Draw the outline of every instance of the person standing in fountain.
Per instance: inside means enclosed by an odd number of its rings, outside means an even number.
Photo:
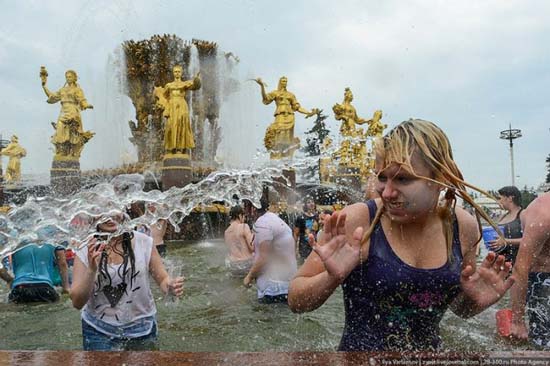
[[[18,142],[18,137],[15,135],[13,135],[9,144],[4,149],[0,150],[0,154],[9,157],[8,165],[6,170],[6,174],[5,178],[7,183],[15,183],[21,181],[21,168],[20,159],[26,156],[26,151]]]
[[[54,302],[59,301],[59,295],[55,289],[56,279],[60,277],[63,293],[69,293],[68,267],[65,256],[65,248],[47,243],[40,244],[30,243],[10,255],[11,267],[13,268],[14,278],[9,275],[1,277],[10,284],[11,290],[9,297],[9,301],[15,303]]]
[[[84,131],[82,123],[80,110],[93,109],[92,105],[88,103],[81,88],[77,83],[77,73],[73,70],[69,70],[65,72],[66,81],[65,85],[56,92],[51,92],[46,85],[48,74],[43,66],[40,74],[42,81],[42,86],[45,93],[48,98],[47,102],[51,104],[61,102],[61,110],[57,122],[52,124],[55,130],[52,140],[56,150],[56,158],[66,158],[79,159],[85,144],[95,135],[90,131]]]
[[[253,262],[254,245],[253,244],[254,236],[245,221],[245,216],[243,208],[238,204],[230,209],[230,224],[224,233],[224,240],[229,252],[225,262],[232,275],[236,277],[242,277],[247,275],[251,267]]]
[[[261,198],[261,208],[257,210],[259,216],[254,225],[255,238],[254,241],[255,248],[254,257],[254,264],[243,281],[245,286],[249,287],[254,279],[256,279],[258,299],[260,303],[270,304],[275,303],[287,303],[289,282],[296,273],[297,267],[295,248],[295,244],[291,228],[280,218],[275,214],[268,211],[269,203],[266,198]]]
[[[186,149],[191,149],[195,147],[194,139],[189,112],[189,108],[185,98],[187,90],[198,90],[201,86],[200,73],[199,71],[193,80],[182,81],[183,71],[181,66],[177,65],[173,67],[174,81],[168,83],[162,88],[155,88],[155,95],[159,98],[158,105],[164,110],[163,115],[167,119],[164,138],[165,148],[165,153],[169,154],[186,153]]]
[[[517,187],[513,186],[506,186],[498,190],[500,196],[499,201],[500,206],[508,211],[498,222],[499,226],[504,227],[503,231],[504,237],[490,243],[491,250],[495,251],[497,253],[505,256],[506,260],[512,262],[514,265],[522,235],[522,230],[521,219],[523,210],[521,206],[521,193]]]
[[[440,348],[439,324],[448,306],[461,317],[470,317],[482,311],[499,300],[513,283],[514,276],[507,278],[511,265],[491,251],[476,269],[475,245],[480,239],[479,222],[465,211],[455,206],[456,194],[472,205],[482,217],[491,222],[487,215],[473,200],[466,191],[466,183],[454,161],[449,141],[443,132],[433,123],[421,120],[409,120],[398,125],[375,144],[377,178],[376,189],[382,198],[348,206],[341,212],[334,213],[325,223],[324,231],[318,243],[310,236],[314,250],[291,283],[289,294],[289,307],[296,312],[311,311],[322,305],[338,286],[342,285],[346,315],[344,329],[339,348],[343,351],[367,351],[390,350],[398,351],[435,350]],[[441,191],[445,191],[445,204],[439,205],[439,199]]]
[[[275,118],[274,122],[267,128],[264,139],[265,148],[271,153],[271,159],[280,159],[286,157],[292,157],[294,152],[300,145],[300,140],[294,136],[295,112],[299,112],[303,114],[308,118],[320,112],[315,108],[309,111],[301,107],[294,94],[287,90],[287,78],[284,76],[279,79],[278,89],[266,94],[265,85],[261,78],[255,79],[256,83],[260,85],[263,104],[267,105],[275,101],[276,105],[276,109],[274,114]]]
[[[72,303],[75,308],[81,309],[83,344],[84,350],[108,351],[123,350],[153,350],[158,348],[156,309],[149,282],[149,274],[155,280],[163,293],[179,297],[183,292],[183,277],[170,278],[164,267],[162,260],[150,236],[135,231],[119,234],[119,228],[125,217],[121,214],[108,217],[102,217],[97,225],[99,237],[92,239],[76,253],[71,292]],[[103,242],[98,241],[102,237],[106,237]]]
[[[529,339],[535,346],[550,351],[550,307],[548,301],[550,295],[550,191],[536,198],[524,211],[522,215],[523,233],[513,273],[517,280],[511,290],[512,322],[511,337],[522,340]],[[529,332],[525,324],[525,312],[526,298],[528,303]]]

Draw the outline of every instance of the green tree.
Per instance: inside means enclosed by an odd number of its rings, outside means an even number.
[[[320,147],[325,138],[329,135],[330,131],[326,127],[325,120],[329,116],[322,114],[322,110],[320,110],[314,123],[313,127],[308,131],[306,131],[306,145],[302,149],[306,156],[320,156]],[[305,178],[311,178],[319,175],[319,161],[317,160],[316,164],[308,168],[304,174]]]
[[[533,187],[529,188],[528,188],[526,184],[521,191],[521,205],[524,209],[525,208],[537,197],[536,193]]]

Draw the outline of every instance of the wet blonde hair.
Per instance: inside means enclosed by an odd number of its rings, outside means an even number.
[[[474,208],[476,218],[480,232],[480,236],[476,243],[481,239],[481,226],[480,217],[484,218],[502,236],[497,226],[479,205],[475,203],[473,199],[468,193],[466,187],[475,190],[486,196],[491,197],[488,193],[464,181],[463,176],[454,160],[451,145],[446,135],[438,126],[431,122],[418,119],[411,119],[401,123],[390,131],[382,138],[377,139],[373,145],[377,160],[382,162],[379,174],[391,165],[396,164],[418,178],[424,179],[439,185],[445,190],[444,204],[438,205],[437,211],[443,222],[443,228],[446,241],[448,258],[452,261],[453,217],[453,211],[456,204],[456,196],[460,197]],[[411,161],[413,154],[417,154],[431,171],[432,177],[418,176],[412,166]],[[362,240],[362,245],[368,240],[385,209],[383,203],[378,209],[374,219]]]

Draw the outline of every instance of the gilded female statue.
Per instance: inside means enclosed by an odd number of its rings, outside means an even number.
[[[14,183],[20,181],[21,177],[20,159],[26,156],[26,151],[18,142],[18,137],[15,135],[13,135],[10,142],[7,147],[0,151],[0,154],[9,157],[5,178],[7,183]]]
[[[48,98],[47,103],[54,104],[60,101],[61,105],[60,114],[56,123],[52,124],[55,130],[51,140],[56,149],[56,159],[61,159],[66,158],[78,160],[85,143],[93,137],[94,133],[90,131],[84,131],[82,123],[80,111],[88,109],[94,109],[92,105],[88,103],[81,88],[77,83],[77,73],[73,70],[69,70],[65,72],[66,84],[56,92],[52,92],[46,87],[47,75],[46,69],[42,66],[40,74],[43,90]]]
[[[265,146],[271,153],[271,158],[276,159],[292,156],[294,151],[300,146],[300,140],[294,136],[295,112],[299,112],[303,114],[308,118],[318,113],[318,109],[315,108],[309,111],[301,107],[294,94],[287,90],[287,78],[284,76],[279,79],[278,89],[266,94],[265,85],[260,78],[254,79],[261,86],[262,101],[266,106],[275,100],[276,108],[274,115],[276,119],[268,127],[264,139]]]
[[[367,122],[365,119],[358,117],[355,107],[351,103],[353,100],[353,95],[350,88],[345,88],[344,100],[341,105],[337,103],[333,106],[333,112],[334,110],[336,120],[341,120],[342,122],[340,129],[340,132],[343,137],[356,137],[356,125],[361,125]]]
[[[185,153],[185,149],[190,149],[195,147],[194,137],[192,131],[188,105],[185,98],[187,90],[197,90],[201,87],[200,72],[191,80],[182,81],[183,70],[181,66],[177,65],[173,67],[174,81],[168,83],[163,87],[156,87],[154,93],[158,99],[157,105],[164,110],[163,115],[167,120],[165,128],[164,138],[165,154]]]
[[[351,103],[353,100],[353,95],[350,88],[345,88],[344,99],[341,104],[336,103],[333,107],[333,111],[335,115],[335,119],[342,121],[340,132],[343,138],[340,149],[340,164],[350,166],[360,164],[363,158],[365,147],[364,141],[358,141],[352,142],[351,139],[356,138],[363,140],[363,130],[356,126],[367,123],[368,121],[358,116],[355,108]]]

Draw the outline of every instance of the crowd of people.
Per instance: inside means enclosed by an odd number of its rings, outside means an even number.
[[[471,197],[466,188],[477,189],[465,180],[454,159],[450,142],[442,130],[430,121],[408,120],[398,125],[375,142],[376,198],[350,205],[339,211],[319,210],[311,198],[305,199],[303,209],[292,222],[286,222],[270,208],[269,197],[262,197],[259,208],[246,201],[231,208],[229,225],[224,236],[227,251],[226,264],[229,275],[241,278],[244,286],[256,286],[258,302],[266,304],[287,304],[293,312],[312,311],[324,304],[339,286],[343,289],[345,322],[339,347],[340,351],[436,351],[441,347],[440,322],[448,308],[463,319],[473,316],[501,301],[510,288],[512,311],[512,338],[529,341],[543,349],[550,349],[550,254],[550,193],[542,194],[525,209],[521,208],[521,194],[516,187],[508,186],[500,188],[498,201],[506,213],[495,222]],[[166,223],[163,219],[148,227],[139,227],[133,232],[114,235],[127,215],[121,214],[94,218],[98,235],[76,252],[70,294],[74,308],[81,309],[84,350],[158,349],[156,309],[149,281],[149,274],[163,292],[179,296],[183,293],[183,277],[171,278],[165,270],[161,256],[166,247],[163,241]],[[64,292],[69,292],[67,269],[63,248],[55,245],[29,245],[10,257],[15,279],[3,268],[0,276],[11,285],[10,301],[57,301],[58,295],[53,286],[60,283]],[[482,221],[498,231],[498,238],[488,244],[490,252],[478,262]],[[129,211],[130,216],[138,217],[153,209],[137,206]],[[474,215],[457,205],[458,197],[470,206]],[[60,275],[57,284],[53,279],[56,269]],[[28,263],[46,263],[34,267]],[[527,313],[529,326],[524,322]]]

